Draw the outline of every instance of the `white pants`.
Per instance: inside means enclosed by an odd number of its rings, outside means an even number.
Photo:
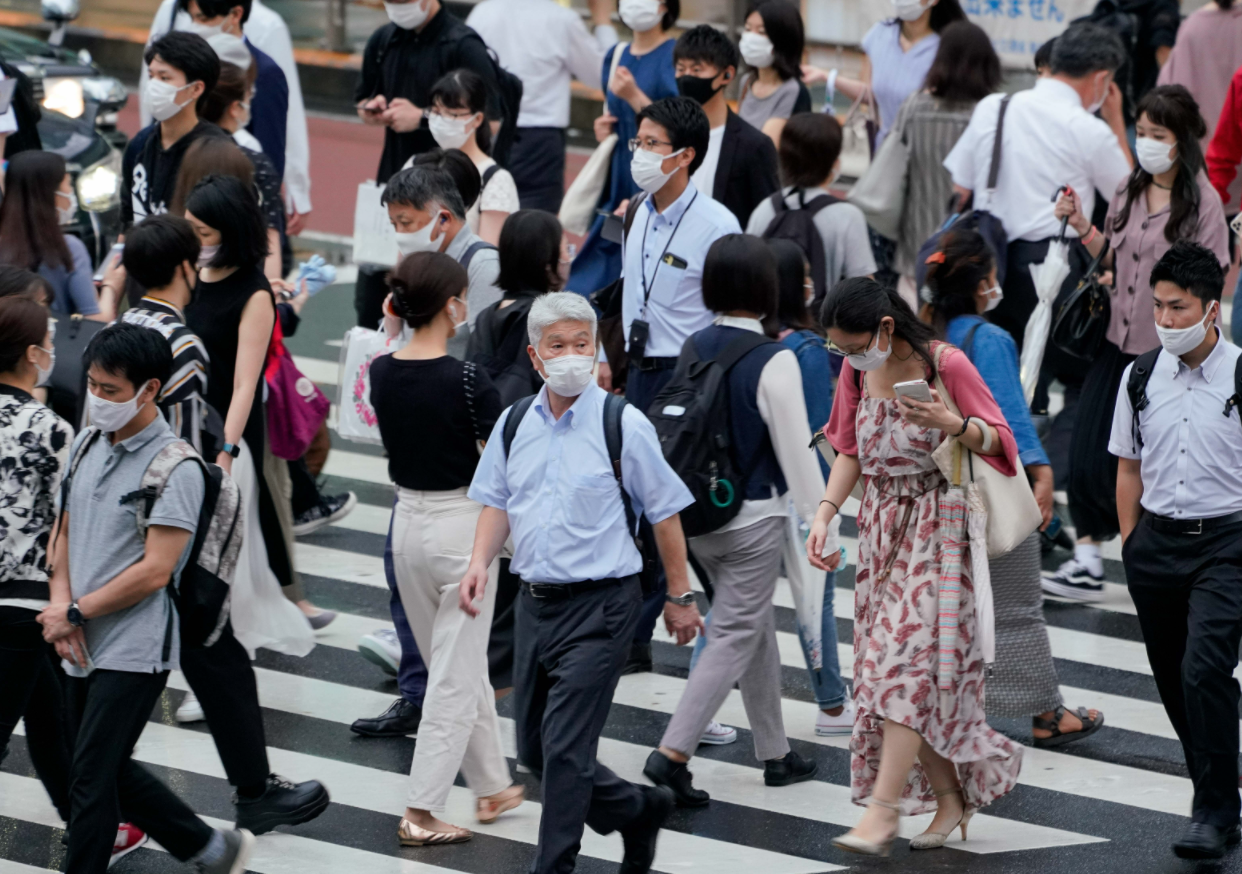
[[[408,808],[442,812],[459,768],[477,798],[494,795],[512,784],[502,748],[493,690],[488,677],[487,651],[497,587],[497,562],[492,565],[480,615],[472,619],[458,607],[459,584],[468,567],[480,505],[468,499],[464,488],[451,491],[418,491],[398,488],[393,525],[393,560],[398,590],[415,640],[428,665],[429,677],[412,765]]]

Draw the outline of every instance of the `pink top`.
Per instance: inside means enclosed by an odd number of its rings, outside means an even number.
[[[1150,280],[1151,270],[1171,246],[1164,233],[1171,214],[1168,206],[1148,216],[1145,193],[1134,200],[1126,227],[1105,234],[1115,254],[1114,269],[1115,280],[1111,296],[1110,321],[1106,337],[1125,354],[1137,355],[1158,347],[1160,343],[1155,328]],[[1193,234],[1189,238],[1212,251],[1227,272],[1229,266],[1228,231],[1220,196],[1202,171],[1197,178],[1200,195],[1198,218]],[[1111,200],[1104,226],[1110,227],[1114,217],[1123,207],[1126,195],[1124,185]]]
[[[1018,470],[1018,453],[1013,433],[986,383],[966,355],[952,346],[942,355],[940,376],[962,415],[977,418],[997,428],[1004,454],[993,456],[980,456],[1002,473],[1012,477]],[[858,456],[856,420],[861,394],[855,385],[853,368],[846,358],[838,381],[831,416],[824,430],[827,438],[837,452],[845,455]]]

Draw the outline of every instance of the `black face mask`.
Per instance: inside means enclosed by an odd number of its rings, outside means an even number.
[[[706,77],[699,77],[691,75],[685,75],[676,78],[680,96],[691,98],[701,105],[706,104],[721,90],[727,85],[727,81],[718,87],[713,85],[716,76]]]

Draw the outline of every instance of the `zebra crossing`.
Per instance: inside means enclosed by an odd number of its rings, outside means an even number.
[[[1020,874],[1066,870],[1153,872],[1184,870],[1166,848],[1185,825],[1192,793],[1180,747],[1159,701],[1117,555],[1106,553],[1106,600],[1092,605],[1049,602],[1045,610],[1052,650],[1066,703],[1105,710],[1107,725],[1095,736],[1057,750],[1027,749],[1016,790],[973,819],[968,843],[953,840],[939,853],[910,854],[903,839],[887,861],[863,861],[831,848],[830,839],[855,823],[861,811],[849,802],[849,739],[814,735],[815,706],[795,630],[792,596],[782,580],[775,602],[782,673],[782,712],[792,748],[820,765],[815,780],[785,788],[765,787],[739,693],[733,691],[716,718],[740,731],[737,744],[701,749],[692,764],[696,784],[713,795],[708,808],[674,813],[662,837],[654,869],[667,874],[802,874],[852,869]],[[362,739],[347,730],[354,718],[378,714],[396,697],[395,682],[355,652],[359,636],[391,624],[381,555],[393,494],[380,448],[340,442],[325,468],[330,491],[353,489],[361,502],[347,518],[298,541],[295,558],[312,600],[340,616],[317,635],[318,647],[303,659],[260,650],[255,666],[273,769],[294,779],[320,778],[333,794],[330,810],[312,823],[262,836],[248,870],[265,874],[367,871],[377,874],[520,874],[530,869],[543,799],[530,775],[515,772],[530,801],[488,827],[473,822],[473,800],[464,786],[454,787],[445,818],[475,830],[474,841],[449,847],[400,849],[395,839],[415,739]],[[599,758],[623,776],[640,782],[643,761],[659,739],[685,688],[690,649],[673,645],[659,628],[654,648],[655,672],[621,678],[599,748]],[[188,687],[175,671],[134,753],[214,825],[231,821],[231,792],[205,725],[177,725],[172,715]],[[62,867],[61,823],[33,772],[21,727],[0,770],[0,874],[32,874]],[[315,337],[287,340],[302,370],[334,396],[336,350]],[[853,567],[847,565],[837,576],[834,605],[842,673],[851,677]],[[618,835],[599,836],[587,829],[577,870],[591,874],[615,871],[622,854]],[[120,873],[182,870],[156,846],[131,854],[113,869]],[[511,699],[499,704],[506,756],[515,757]],[[1029,744],[1030,721],[997,720],[995,728]],[[926,827],[928,816],[902,820],[901,837],[906,840]],[[855,557],[853,518],[843,520],[848,555]],[[1242,872],[1242,861],[1229,857],[1214,870]]]

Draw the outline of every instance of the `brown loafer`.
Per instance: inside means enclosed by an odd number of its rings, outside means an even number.
[[[500,793],[477,800],[476,816],[479,822],[485,824],[493,823],[502,813],[515,808],[522,804],[524,800],[524,788],[520,786],[512,786]]]
[[[472,832],[464,828],[454,827],[452,831],[441,832],[424,829],[403,818],[400,823],[398,833],[399,841],[402,846],[431,846],[464,842],[470,840],[473,836]]]

